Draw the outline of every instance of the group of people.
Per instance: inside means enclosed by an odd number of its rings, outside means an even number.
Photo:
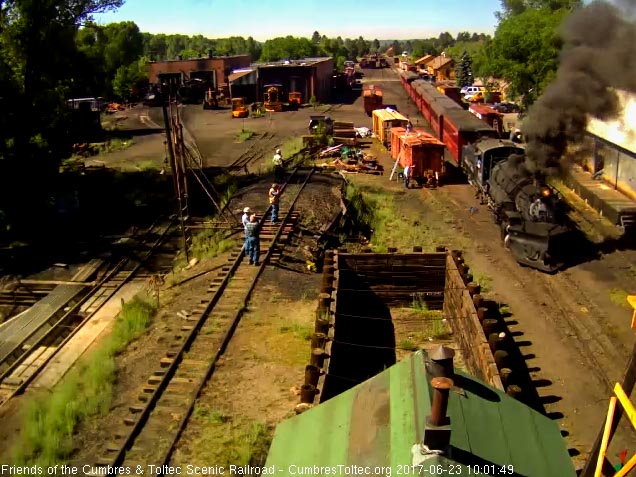
[[[260,265],[260,226],[256,214],[252,212],[250,206],[243,209],[242,223],[244,228],[245,238],[244,249],[250,265]],[[280,184],[274,183],[269,190],[268,195],[269,203],[271,207],[271,223],[275,223],[278,219],[279,205],[281,190]]]

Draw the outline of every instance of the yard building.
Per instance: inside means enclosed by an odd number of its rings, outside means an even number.
[[[190,59],[185,60],[181,59],[168,61],[154,62],[148,62],[148,68],[149,82],[152,84],[170,84],[179,85],[188,80],[195,79],[201,79],[210,82],[215,88],[219,88],[221,84],[227,83],[227,77],[233,70],[249,67],[251,60],[249,55],[215,56],[210,55],[206,58]]]
[[[455,80],[455,61],[444,54],[440,56],[436,57],[428,62],[426,64],[427,73],[437,81],[451,80]]]
[[[259,101],[263,101],[264,89],[266,85],[274,84],[281,85],[284,99],[291,92],[301,92],[301,103],[308,103],[312,95],[320,102],[328,102],[331,98],[334,63],[332,57],[322,57],[318,58],[308,58],[256,64],[252,65],[257,71],[257,89]]]
[[[577,156],[579,164],[570,168],[564,179],[567,185],[591,206],[614,224],[628,230],[636,230],[636,139],[636,129],[634,125],[636,118],[636,95],[617,90],[620,112],[617,118],[604,121],[593,118],[589,119],[585,144],[582,153]]]

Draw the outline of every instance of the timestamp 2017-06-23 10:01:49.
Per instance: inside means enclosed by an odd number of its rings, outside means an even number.
[[[493,464],[473,465],[464,465],[418,464],[420,465],[402,466],[399,470],[402,475],[410,475],[431,476],[435,475],[440,476],[499,476],[514,475],[514,465],[497,465]]]

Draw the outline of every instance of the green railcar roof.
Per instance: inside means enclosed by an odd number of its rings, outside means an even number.
[[[432,394],[425,365],[426,353],[419,351],[376,376],[340,395],[278,425],[266,464],[274,467],[278,475],[299,475],[302,468],[341,470],[334,475],[345,475],[345,466],[357,466],[380,470],[390,468],[384,475],[404,475],[404,467],[413,465],[413,450],[423,437],[425,421],[430,412]],[[427,456],[420,475],[428,475],[427,467],[432,465],[464,472],[457,475],[468,475],[467,465],[484,470],[484,466],[507,467],[495,475],[512,475],[528,477],[574,477],[576,473],[557,423],[503,393],[464,373],[456,371],[455,386],[451,392],[448,408],[451,424],[450,448],[444,456]]]

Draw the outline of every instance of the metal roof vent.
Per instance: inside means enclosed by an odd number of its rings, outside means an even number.
[[[453,380],[443,377],[436,377],[431,380],[431,385],[433,389],[433,397],[431,407],[431,413],[426,419],[423,441],[421,445],[421,449],[423,453],[439,454],[444,453],[450,444],[451,432],[451,425],[450,418],[447,414],[449,395],[450,390],[453,386]]]
[[[454,367],[453,360],[455,353],[454,349],[444,346],[439,346],[428,355],[428,359],[425,364],[428,372],[432,377],[444,377],[452,379],[454,376]]]

